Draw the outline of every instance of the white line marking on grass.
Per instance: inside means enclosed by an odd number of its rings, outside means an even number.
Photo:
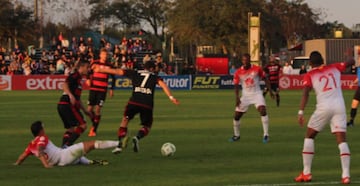
[[[331,181],[329,182],[310,182],[294,183],[284,183],[274,184],[252,184],[230,185],[228,186],[289,186],[306,185],[337,185],[342,183],[338,181]],[[351,181],[351,184],[359,184],[360,182],[360,181]]]

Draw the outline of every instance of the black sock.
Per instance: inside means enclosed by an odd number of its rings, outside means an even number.
[[[352,108],[350,112],[350,122],[353,122],[355,117],[357,113],[357,108]]]
[[[93,131],[96,132],[100,122],[101,116],[102,115],[95,115],[93,122]]]

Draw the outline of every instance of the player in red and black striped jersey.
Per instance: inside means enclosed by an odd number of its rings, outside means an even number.
[[[82,85],[82,80],[83,76],[87,75],[89,66],[89,64],[85,62],[79,62],[77,68],[67,77],[65,82],[63,86],[64,91],[62,96],[61,96],[57,106],[58,113],[62,120],[66,130],[63,136],[63,141],[62,146],[71,146],[75,141],[86,129],[86,123],[82,114],[81,110],[86,114],[92,117],[91,113],[86,110],[81,101]]]
[[[115,83],[115,79],[113,75],[105,74],[107,73],[96,72],[92,72],[89,77],[88,81],[87,82],[90,87],[90,89],[88,101],[88,111],[92,113],[94,117],[92,119],[92,126],[89,132],[88,136],[93,137],[91,136],[96,136],[97,129],[99,125],[101,117],[101,109],[106,99],[107,92],[108,88],[108,82],[110,77],[112,80],[112,85],[110,90],[109,91],[109,96],[112,97],[113,95],[113,90]],[[113,68],[112,64],[106,61],[107,59],[107,50],[105,49],[101,49],[100,52],[100,59],[96,60],[91,63],[91,69],[98,68]]]
[[[280,74],[282,71],[282,67],[277,62],[276,64],[276,60],[274,56],[270,56],[269,64],[267,64],[264,68],[264,72],[265,72],[268,79],[269,79],[271,88],[274,93],[275,91],[276,102],[278,107],[279,107],[280,101],[280,97],[279,92],[280,92],[279,88],[279,84]],[[269,90],[265,87],[263,94],[264,98]]]
[[[133,87],[132,91],[132,95],[129,100],[125,109],[124,114],[122,121],[118,130],[119,146],[113,150],[113,153],[118,153],[122,151],[126,144],[127,140],[127,126],[129,122],[135,115],[139,113],[142,127],[138,132],[136,136],[134,136],[132,140],[134,146],[134,150],[136,153],[139,149],[139,140],[144,137],[148,134],[151,128],[153,121],[154,94],[154,92],[157,84],[161,87],[165,93],[174,104],[179,104],[179,101],[172,96],[169,88],[159,76],[154,73],[156,67],[154,61],[149,61],[144,64],[144,70],[133,70],[111,69],[97,68],[95,71],[119,75],[124,75],[131,79]]]

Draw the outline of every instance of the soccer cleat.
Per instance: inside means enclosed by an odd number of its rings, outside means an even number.
[[[347,121],[347,126],[349,127],[353,127],[354,125],[353,121],[349,121],[348,123]]]
[[[138,152],[139,150],[139,140],[135,135],[132,140],[133,144],[133,150],[134,152]]]
[[[229,142],[234,142],[239,140],[240,138],[240,136],[232,136],[229,140]]]
[[[312,176],[311,173],[310,173],[306,175],[305,175],[302,173],[304,172],[300,173],[300,175],[293,180],[296,182],[310,182],[312,180]]]
[[[113,154],[118,154],[122,152],[122,148],[121,147],[117,147],[113,150],[112,151]]]
[[[96,136],[96,132],[94,131],[94,127],[91,127],[91,128],[88,135],[90,137],[95,137]]]
[[[267,135],[266,134],[263,138],[263,143],[268,143],[269,140],[269,136]]]
[[[351,183],[350,178],[351,177],[346,177],[342,178],[342,182],[341,180],[342,184],[350,184]]]
[[[89,164],[92,165],[107,165],[110,163],[106,160],[90,160]]]

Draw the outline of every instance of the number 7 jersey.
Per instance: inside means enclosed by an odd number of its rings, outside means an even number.
[[[336,63],[328,65],[314,68],[306,74],[303,79],[303,85],[314,89],[316,96],[317,103],[316,107],[323,109],[333,109],[337,107],[345,108],[344,100],[343,98],[341,86],[341,72],[345,71],[346,67],[345,63]]]
[[[154,73],[147,70],[137,70],[139,71],[131,70],[125,70],[125,74],[124,75],[132,80],[132,84],[133,88],[132,95],[129,101],[129,103],[153,109],[154,95],[156,86],[158,82],[162,80],[161,78]]]

